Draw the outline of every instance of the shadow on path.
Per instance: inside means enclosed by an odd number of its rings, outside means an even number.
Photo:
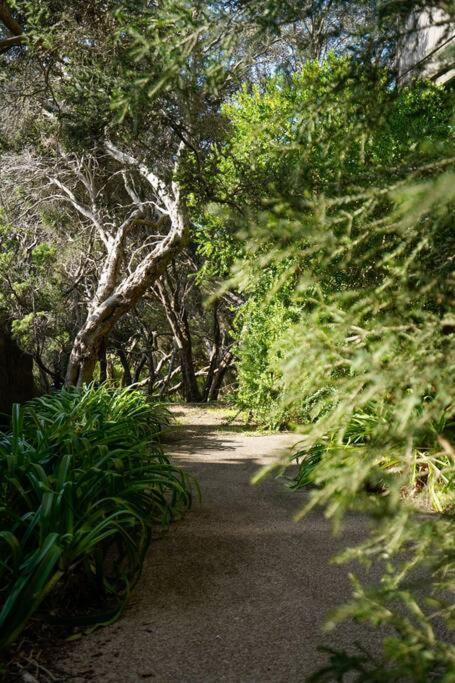
[[[250,435],[239,425],[225,426],[217,411],[183,410],[188,424],[176,427],[166,446],[176,460],[199,479],[203,495],[202,501],[164,537],[153,544],[140,581],[133,594],[125,615],[119,622],[68,646],[63,664],[74,683],[87,681],[124,683],[152,679],[162,682],[295,682],[305,680],[306,676],[325,661],[325,656],[316,650],[323,640],[320,629],[327,613],[350,595],[345,569],[329,563],[334,553],[346,545],[360,541],[365,532],[365,523],[356,517],[348,519],[343,537],[334,540],[327,522],[319,512],[298,523],[293,522],[293,515],[304,502],[305,494],[291,492],[283,479],[269,479],[259,486],[250,486],[250,479],[260,465],[271,461],[296,440],[290,434]],[[374,646],[374,636],[364,627],[347,623],[324,639],[332,646],[349,646],[357,639]]]

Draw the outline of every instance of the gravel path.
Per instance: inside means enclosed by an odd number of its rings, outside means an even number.
[[[344,545],[361,539],[363,523],[354,517],[348,521],[343,538],[333,539],[328,523],[319,512],[298,523],[293,522],[292,515],[303,501],[304,494],[290,492],[278,479],[253,487],[248,483],[259,465],[270,461],[296,438],[288,434],[265,435],[249,434],[237,425],[226,425],[221,411],[187,407],[174,410],[181,423],[168,447],[175,459],[199,478],[204,499],[161,540],[153,544],[140,581],[134,592],[125,614],[120,621],[68,645],[59,663],[74,682],[127,683],[149,680],[164,682],[299,682],[325,661],[325,656],[316,649],[323,639],[331,646],[349,645],[359,638],[366,645],[372,637],[363,626],[344,624],[327,636],[321,636],[320,629],[327,612],[350,595],[345,570],[328,564],[334,553]]]

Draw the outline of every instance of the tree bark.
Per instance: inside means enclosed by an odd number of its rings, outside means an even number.
[[[169,263],[184,247],[188,238],[188,224],[179,185],[174,181],[167,185],[145,166],[129,155],[118,150],[112,143],[108,143],[107,148],[109,153],[124,165],[134,167],[149,183],[155,195],[162,204],[170,222],[169,232],[158,243],[142,260],[131,274],[121,280],[120,275],[126,238],[142,210],[142,206],[137,207],[118,229],[116,235],[106,242],[107,254],[94,299],[89,309],[86,321],[77,334],[72,347],[65,380],[66,385],[81,386],[91,381],[98,356],[102,339],[110,333],[117,321],[134,306],[150,286],[154,282],[164,273]]]
[[[218,400],[219,393],[227,371],[234,361],[234,357],[230,347],[230,321],[226,317],[225,312],[218,300],[214,305],[213,312],[213,344],[210,359],[209,371],[206,380],[204,388],[204,401],[214,401]]]
[[[147,354],[144,353],[134,371],[133,380],[133,384],[138,383],[140,379],[140,375],[145,365],[147,364],[148,358]],[[153,357],[151,353],[151,367],[154,376],[154,368]],[[149,365],[150,367],[150,360]]]
[[[106,345],[106,341],[107,340],[103,339],[100,345],[99,357],[100,373],[100,384],[104,384],[107,380],[107,362]]]
[[[232,364],[233,360],[233,355],[229,350],[217,368],[214,374],[212,382],[209,390],[207,400],[210,401],[214,401],[218,400],[219,394],[221,388],[227,371]]]
[[[215,373],[219,360],[221,341],[221,332],[218,317],[218,302],[216,301],[213,307],[213,335],[214,341],[212,350],[210,355],[209,368],[203,392],[203,400],[205,401],[209,400],[209,395]]]
[[[156,288],[177,345],[182,377],[182,389],[183,397],[186,402],[199,402],[203,399],[198,385],[194,363],[191,335],[187,313],[184,307],[184,302],[177,302],[177,289],[174,297],[171,295],[164,283],[158,282]],[[178,310],[178,303],[180,303],[180,310]]]
[[[130,368],[127,356],[123,349],[124,348],[118,348],[117,351],[119,359],[121,363],[123,369],[122,386],[125,387],[130,386],[133,382]]]
[[[182,374],[183,390],[183,395],[186,402],[200,402],[202,398],[197,381],[192,350],[191,337],[185,336],[182,346],[179,349],[180,362]]]

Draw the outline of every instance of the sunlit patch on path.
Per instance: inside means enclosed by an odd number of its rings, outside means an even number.
[[[349,646],[355,639],[370,639],[364,627],[345,624],[335,632],[323,637],[319,631],[326,613],[350,594],[344,570],[329,564],[330,557],[345,543],[360,540],[364,524],[354,518],[348,521],[344,538],[334,539],[327,522],[318,514],[297,524],[291,519],[305,494],[291,492],[281,480],[269,480],[258,486],[250,486],[250,479],[260,465],[268,463],[297,439],[291,434],[251,434],[237,424],[228,424],[220,410],[180,407],[175,410],[179,422],[166,447],[178,462],[193,472],[200,481],[203,498],[183,520],[175,525],[165,537],[152,545],[142,578],[135,590],[125,614],[119,622],[67,646],[63,665],[74,683],[89,681],[120,683],[154,679],[161,682],[240,681],[300,681],[325,660],[317,648],[324,637],[326,644]]]

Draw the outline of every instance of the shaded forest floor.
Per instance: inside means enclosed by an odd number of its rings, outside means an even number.
[[[357,639],[367,646],[374,637],[365,627],[347,623],[323,637],[320,628],[328,612],[350,595],[345,569],[328,564],[334,553],[345,545],[361,540],[365,528],[361,519],[349,518],[342,537],[333,539],[328,522],[318,513],[298,523],[291,518],[304,500],[305,494],[291,492],[281,480],[270,479],[258,486],[250,486],[250,479],[260,465],[270,462],[297,438],[290,434],[263,434],[250,432],[240,422],[229,423],[223,410],[186,406],[173,408],[178,424],[170,430],[166,448],[177,461],[199,479],[203,498],[184,519],[173,526],[167,535],[152,545],[141,580],[135,588],[124,616],[116,623],[66,645],[54,654],[59,667],[69,674],[66,680],[82,683],[86,681],[125,683],[155,679],[160,682],[233,681],[301,681],[325,661],[326,656],[317,650],[318,645],[349,646]]]

